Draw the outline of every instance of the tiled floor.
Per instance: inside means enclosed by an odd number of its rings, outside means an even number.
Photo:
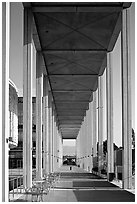
[[[57,171],[61,171],[61,177],[60,182],[56,183],[55,188],[50,191],[48,195],[43,194],[43,202],[134,202],[135,200],[135,195],[122,189],[115,185],[106,181],[106,179],[102,179],[90,173],[89,173],[82,169],[75,166],[73,166],[71,171],[69,166],[64,166]],[[18,199],[17,198],[16,202],[31,202],[31,195],[30,195],[26,197],[23,195]]]

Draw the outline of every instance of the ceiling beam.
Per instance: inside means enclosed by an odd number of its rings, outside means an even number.
[[[58,76],[62,77],[66,76],[64,77],[69,76],[80,76],[84,77],[82,76],[86,77],[89,76],[87,77],[92,76],[95,77],[93,76],[97,77],[100,75],[96,74],[93,73],[91,74],[92,73],[88,74],[54,74],[50,73],[52,74],[49,73],[49,76],[56,76],[54,77]]]
[[[85,51],[90,52],[88,51],[93,52],[103,52],[101,51],[106,52],[107,52],[107,49],[91,49],[93,48],[89,49],[90,48],[80,49],[79,48],[77,49],[78,48],[72,49],[56,49],[52,48],[54,49],[50,48],[51,49],[44,47],[42,47],[42,51],[43,53],[46,52],[51,52],[49,51],[53,52],[51,51],[55,52],[62,51],[67,51],[76,52]]]
[[[88,4],[87,6],[79,6],[77,3],[77,6],[72,6],[74,5],[70,6],[69,5],[67,6],[44,6],[32,7],[32,11],[35,12],[39,12],[37,13],[43,12],[41,13],[50,12],[78,12],[76,13],[81,12],[105,12],[109,13],[114,12],[119,12],[123,9],[122,6],[98,6],[97,4],[93,5],[92,3],[92,5]]]
[[[80,122],[80,123],[84,120],[78,119],[70,119],[72,120],[66,119],[62,119],[64,120],[60,119],[59,122],[62,123],[63,122],[64,123],[71,122],[71,121],[75,123],[76,122]]]
[[[89,101],[83,101],[81,100],[77,101],[79,100],[75,101],[70,100],[72,101],[70,101],[66,100],[68,101],[64,100],[56,100],[56,104],[66,103],[65,104],[66,106],[67,102],[69,104],[74,104],[72,103],[77,104],[87,104],[87,105],[91,102]]]
[[[77,115],[85,115],[85,112],[87,111],[82,111],[76,110],[78,111],[71,110],[73,111],[66,110],[68,111],[64,110],[63,111],[59,111],[58,114],[58,116],[62,116],[63,115],[68,116],[66,115],[70,116],[70,114],[74,116]]]
[[[63,132],[67,131],[65,132],[69,131],[74,132],[72,131],[76,132],[74,131],[79,131],[79,128],[72,128],[74,129],[66,128],[61,128],[60,132],[61,131]]]
[[[72,124],[77,125],[75,124],[81,125],[82,124],[82,120],[81,122],[77,122],[69,121],[68,122],[66,121],[64,122],[59,123],[61,122],[58,123],[61,124]]]
[[[114,41],[115,43],[121,30],[122,19],[121,15],[123,14],[119,13],[119,17],[118,18],[115,26],[113,30],[113,33],[112,33],[110,41],[108,47],[108,52],[111,52],[113,49],[115,45]]]
[[[83,113],[84,112],[89,109],[84,109],[78,108],[80,109],[76,108],[78,109],[65,108],[60,109],[62,108],[59,109],[58,107],[57,110],[59,115],[61,112],[72,112],[79,111]]]
[[[62,139],[76,139],[77,137],[77,135],[72,137],[69,136],[65,137],[62,135]]]
[[[68,119],[72,119],[73,121],[73,118],[80,120],[83,120],[83,117],[81,116],[59,116],[59,121],[60,119],[62,120],[66,119],[64,120]]]
[[[72,92],[76,93],[87,92],[92,93],[94,91],[92,90],[57,90],[53,89],[53,93],[61,93]]]
[[[87,103],[87,104],[91,102],[92,101],[86,100],[56,100],[56,103]]]
[[[78,132],[76,132],[72,133],[68,134],[70,133],[61,133],[64,135],[71,135],[69,136],[78,134]]]
[[[73,133],[71,132],[76,133],[79,131],[79,129],[77,130],[78,129],[74,130],[72,130],[66,129],[68,130],[64,129],[66,130],[61,130],[62,133]]]
[[[67,131],[72,132],[78,132],[79,130],[79,128],[72,128],[74,129],[66,128],[65,129],[63,128],[59,131],[64,132],[69,132]]]
[[[74,124],[76,125],[70,124],[59,124],[59,128],[80,128],[82,126],[79,124]]]

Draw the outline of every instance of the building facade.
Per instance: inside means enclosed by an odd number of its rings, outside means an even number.
[[[9,148],[11,149],[17,146],[18,144],[18,94],[17,89],[14,83],[10,80],[9,81]]]

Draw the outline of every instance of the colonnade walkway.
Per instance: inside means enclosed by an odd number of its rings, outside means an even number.
[[[127,191],[120,188],[112,183],[108,182],[107,179],[103,178],[88,172],[76,166],[63,166],[57,171],[60,172],[60,180],[56,183],[54,187],[47,195],[43,194],[42,202],[46,202],[134,202],[135,200],[135,195]],[[27,200],[25,195],[23,195],[14,202],[31,202],[32,200],[31,195],[27,196]]]

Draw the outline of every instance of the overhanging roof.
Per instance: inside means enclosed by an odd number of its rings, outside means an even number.
[[[61,2],[35,2],[31,3],[24,3],[24,6],[31,7],[34,17],[34,21],[33,36],[35,45],[37,50],[41,51],[44,59],[45,72],[48,76],[54,100],[59,125],[63,138],[76,138],[87,110],[89,102],[91,102],[93,98],[93,92],[98,88],[98,76],[102,75],[106,66],[106,57],[107,53],[113,50],[115,44],[121,29],[121,11],[126,8],[130,7],[131,3],[125,2],[104,2]]]

